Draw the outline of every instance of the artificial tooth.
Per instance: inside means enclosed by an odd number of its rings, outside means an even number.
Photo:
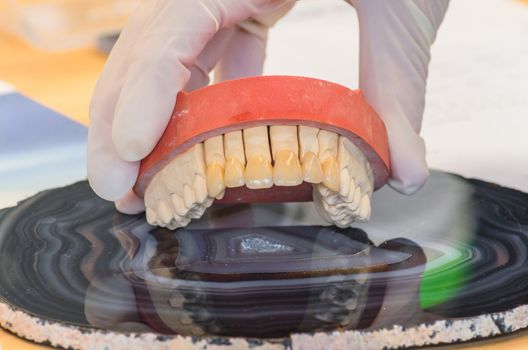
[[[245,165],[244,140],[243,142],[242,130],[236,130],[238,131],[229,132],[224,135],[224,139],[225,159],[232,158],[238,159],[237,160]]]
[[[275,159],[278,152],[285,150],[292,151],[298,158],[298,139],[297,126],[279,125],[270,126],[270,132],[271,146],[273,159]]]
[[[244,173],[246,161],[245,157],[242,130],[229,132],[224,135],[224,148],[226,161],[225,170],[225,183],[228,188],[244,186],[245,182]]]
[[[323,175],[323,179],[322,183],[331,190],[338,193],[340,186],[339,165],[335,157],[328,157],[322,164]]]
[[[314,191],[314,201],[316,201],[316,207],[323,217],[339,227],[348,227],[354,221],[367,221],[371,214],[371,205],[370,198],[373,188],[373,176],[368,161],[360,149],[349,140],[344,137],[338,137],[336,142],[336,134],[324,131],[320,131],[318,135],[319,145],[319,158],[322,163],[324,180],[318,187],[318,192]],[[337,182],[334,175],[337,174]]]
[[[162,222],[166,224],[171,222],[172,218],[172,212],[170,208],[164,201],[160,201],[158,205],[158,214],[159,218]]]
[[[207,198],[208,194],[207,187],[207,183],[205,179],[201,176],[196,176],[195,180],[194,181],[194,187],[196,199],[197,204],[198,203],[203,203]]]
[[[297,155],[290,151],[282,150],[284,151],[279,151],[276,155],[275,161],[273,169],[273,180],[275,185],[282,186],[295,186],[301,184],[303,180],[302,170]]]
[[[372,193],[373,185],[373,176],[368,161],[361,150],[358,147],[345,137],[339,137],[338,160],[341,171],[347,170],[351,178],[355,180],[357,186],[361,187],[364,193]]]
[[[181,218],[178,223],[177,227],[184,227],[188,225],[191,220],[191,218],[186,216],[186,217]]]
[[[298,129],[299,145],[299,149],[300,159],[304,158],[305,155],[310,152],[315,154],[319,154],[319,146],[318,137],[319,129],[317,128],[306,126],[299,126]]]
[[[272,154],[274,162],[273,174],[274,184],[280,186],[295,186],[301,184],[303,180],[302,169],[299,161],[298,148],[298,137],[297,126],[290,126],[279,125],[270,127],[270,134]]]
[[[350,176],[347,170],[348,169],[341,169],[340,174],[340,186],[339,191],[340,195],[345,197],[349,195],[351,181]]]
[[[321,164],[316,154],[312,152],[307,152],[302,158],[301,162],[302,166],[303,180],[307,182],[316,184],[323,181],[323,173]]]
[[[273,186],[273,169],[270,162],[265,157],[261,156],[253,156],[255,157],[248,158],[248,162],[246,166],[245,173],[245,178],[246,186],[251,189],[256,189],[269,188]]]
[[[224,175],[224,167],[216,162],[213,162],[207,166],[206,174],[208,195],[214,198],[223,197],[223,193],[225,188]]]
[[[245,183],[245,168],[244,164],[232,157],[227,159],[225,169],[225,183],[226,187],[230,188],[243,186]]]
[[[225,187],[224,190],[218,194],[215,198],[219,200],[220,200],[224,197],[225,193]]]
[[[224,149],[223,136],[219,135],[210,138],[204,141],[204,145],[205,161],[206,165],[213,164],[211,163],[216,163],[223,166],[225,163]]]
[[[187,208],[191,208],[195,202],[196,197],[195,196],[194,190],[188,185],[186,184],[183,189],[184,197],[184,203]]]
[[[212,137],[204,141],[205,162],[207,167],[206,172],[208,195],[215,198],[222,194],[225,188],[224,173],[225,163],[224,148],[223,135]]]
[[[208,208],[213,204],[214,200],[213,198],[209,197],[204,201],[203,206],[204,204],[205,208]]]
[[[184,216],[188,211],[187,207],[185,206],[184,201],[181,197],[176,194],[171,194],[171,199],[175,212],[178,216]]]
[[[323,174],[320,160],[317,156],[319,153],[319,146],[318,137],[319,129],[317,128],[305,126],[299,126],[298,129],[299,147],[299,151],[303,173],[303,180],[312,183],[319,183],[323,181]]]
[[[353,192],[351,189],[350,193],[354,193],[352,200],[350,201],[351,205],[351,209],[352,208],[356,209],[359,208],[360,202],[362,197],[361,196],[361,190],[359,186],[356,186]]]
[[[245,152],[245,157],[247,161],[245,172],[245,182],[247,187],[251,189],[269,188],[273,186],[273,169],[271,165],[271,155],[269,145],[268,130],[266,126],[260,126],[258,127],[248,128],[243,130],[243,136]]]
[[[318,139],[319,159],[322,165],[323,175],[323,179],[322,183],[334,192],[339,192],[339,165],[337,160],[338,150],[338,144],[339,136],[335,133],[324,130],[320,130],[318,133]]]
[[[193,219],[197,219],[201,217],[205,211],[205,207],[201,206],[198,206],[189,211],[188,216],[189,218]]]
[[[318,134],[318,153],[320,161],[322,164],[329,158],[337,158],[338,154],[338,144],[339,136],[335,133],[324,130],[320,130]]]
[[[152,225],[156,225],[157,221],[157,217],[156,212],[152,209],[147,207],[146,210],[146,214],[147,222]]]
[[[204,202],[211,200],[207,195],[206,170],[204,147],[204,143],[197,143],[186,151],[178,155],[160,170],[154,177],[148,186],[145,193],[145,206],[151,209],[146,212],[148,222],[167,227],[171,229],[184,226],[190,221],[189,215],[197,216],[200,211],[196,212],[196,208],[202,206]]]
[[[362,220],[366,221],[370,218],[371,210],[371,205],[369,197],[366,193],[362,199],[360,205],[359,216]]]
[[[349,191],[346,196],[346,201],[348,202],[352,202],[354,199],[356,189],[355,180],[353,179],[350,180]]]

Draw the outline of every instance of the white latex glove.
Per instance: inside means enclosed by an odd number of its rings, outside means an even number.
[[[144,210],[143,200],[137,197],[131,190],[137,178],[140,160],[150,153],[163,133],[173,110],[177,94],[181,89],[191,90],[208,84],[208,74],[219,61],[219,79],[230,79],[251,75],[262,75],[267,29],[293,6],[294,0],[146,0],[134,13],[118,39],[98,82],[90,106],[90,124],[88,140],[88,179],[95,192],[104,199],[115,201],[117,209],[126,213],[137,213]]]
[[[91,105],[91,121],[88,145],[88,177],[91,185],[97,194],[106,199],[116,201],[118,210],[128,213],[144,211],[143,202],[130,191],[138,175],[139,163],[154,147],[165,128],[173,108],[177,92],[183,89],[190,90],[207,84],[209,72],[218,64],[218,81],[261,73],[264,60],[267,29],[293,6],[293,0],[161,0],[148,2],[135,12],[112,51],[107,64],[97,85]],[[421,187],[428,175],[423,141],[418,134],[422,119],[430,47],[447,8],[448,0],[350,0],[358,13],[360,28],[360,86],[369,102],[378,112],[387,126],[391,156],[392,177],[389,184],[402,193],[413,193]]]
[[[349,0],[358,13],[360,32],[360,88],[364,93],[367,100],[384,121],[388,134],[390,154],[391,174],[389,185],[403,194],[412,194],[423,186],[429,174],[425,158],[425,143],[419,135],[425,102],[426,83],[430,58],[430,48],[433,43],[448,6],[450,0]]]

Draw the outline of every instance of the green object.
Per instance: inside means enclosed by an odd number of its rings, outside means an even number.
[[[464,285],[470,271],[467,262],[471,257],[469,251],[461,247],[453,254],[440,257],[427,265],[420,284],[420,305],[422,309],[426,309],[435,306],[453,299]]]

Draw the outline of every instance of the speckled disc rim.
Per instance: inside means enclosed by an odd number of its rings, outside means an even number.
[[[441,320],[412,327],[395,326],[371,331],[360,331],[356,330],[298,334],[293,334],[288,338],[268,339],[225,337],[200,337],[173,335],[162,335],[155,333],[122,333],[92,328],[80,327],[75,325],[42,319],[9,305],[0,300],[0,326],[21,337],[35,342],[70,349],[88,350],[107,349],[184,349],[219,350],[223,349],[256,350],[297,350],[348,349],[352,346],[366,350],[397,349],[431,345],[452,344],[509,334],[528,327],[528,305],[521,305],[511,310],[455,320]]]
[[[134,187],[136,194],[143,196],[148,185],[155,174],[173,158],[196,144],[210,138],[227,132],[260,125],[307,125],[334,132],[346,137],[359,147],[366,156],[372,168],[375,180],[375,190],[385,184],[390,174],[388,140],[384,123],[366,101],[361,91],[349,89],[343,86],[323,80],[303,77],[283,76],[248,77],[247,78],[229,81],[202,88],[189,93],[180,92],[172,116],[162,137],[154,149],[141,163],[138,179]]]

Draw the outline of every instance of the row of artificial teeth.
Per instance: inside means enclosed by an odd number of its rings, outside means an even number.
[[[185,152],[176,157],[156,174],[147,188],[145,194],[146,217],[150,224],[166,227],[173,229],[186,226],[191,219],[201,217],[207,208],[212,205],[214,199],[208,196],[203,147],[201,143],[195,145]]]
[[[231,132],[208,139],[204,143],[208,193],[212,197],[219,198],[224,192],[225,188],[239,187],[244,185],[251,189],[269,188],[274,185],[281,186],[295,186],[305,182],[317,184],[322,183],[334,191],[339,191],[339,168],[337,160],[339,135],[334,133],[307,126],[260,126]]]
[[[371,212],[371,208],[370,195],[361,191],[359,186],[354,190],[350,191],[348,195],[342,195],[339,193],[332,192],[323,186],[319,185],[314,190],[314,197],[320,197],[316,202],[323,210],[323,217],[334,224],[339,227],[348,227],[355,221],[364,222],[370,218]]]
[[[370,218],[371,212],[371,198],[374,184],[372,171],[369,163],[363,153],[349,140],[341,136],[339,139],[338,159],[340,178],[340,183],[339,190],[335,191],[321,184],[314,186],[314,201],[318,207],[319,211],[324,218],[336,225],[340,227],[347,227],[356,221],[365,222]]]
[[[147,219],[149,223],[173,228],[187,225],[191,218],[200,217],[207,207],[211,205],[214,198],[222,199],[226,188],[245,186],[251,189],[269,188],[273,186],[295,186],[305,182],[321,185],[332,193],[343,193],[338,201],[347,203],[351,200],[350,205],[337,214],[335,205],[329,208],[328,213],[331,218],[343,216],[345,212],[352,212],[351,205],[359,200],[353,195],[362,187],[361,194],[370,196],[372,178],[364,176],[365,168],[368,164],[359,150],[353,155],[344,145],[350,145],[354,147],[351,142],[335,133],[308,126],[260,126],[235,131],[210,138],[177,156],[154,177],[145,194],[145,203],[147,207]],[[367,206],[365,200],[360,200],[363,207]],[[361,217],[369,216],[360,210]]]

